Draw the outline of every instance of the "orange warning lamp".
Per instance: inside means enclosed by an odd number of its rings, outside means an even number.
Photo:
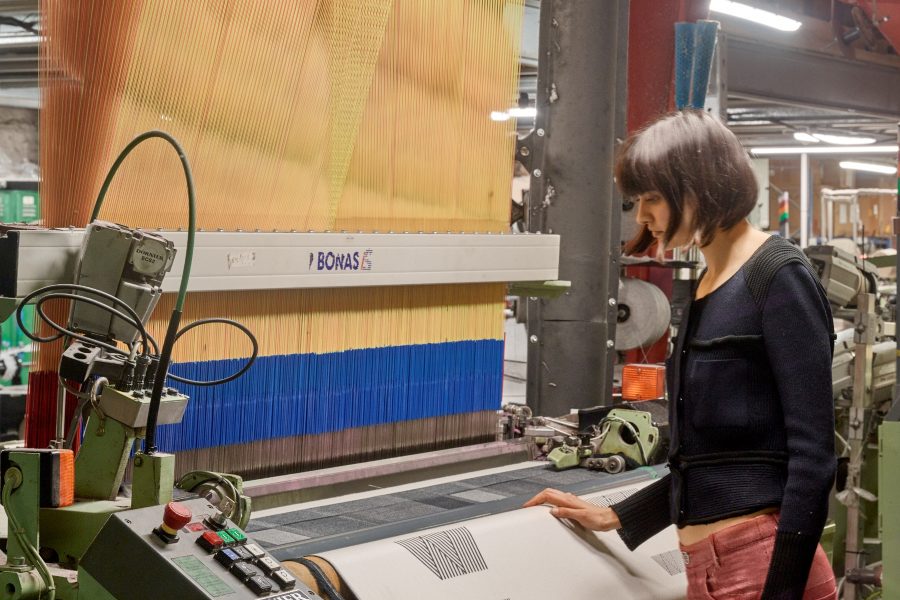
[[[36,479],[39,507],[56,508],[68,506],[74,504],[74,454],[72,450],[66,449],[43,449],[18,448],[3,450],[0,454],[0,482],[8,469],[12,467],[22,468],[18,465],[25,461],[26,457],[30,457],[38,471],[32,475],[32,482]]]
[[[659,399],[665,395],[665,369],[664,365],[640,364],[629,364],[624,366],[622,376],[622,399],[628,401],[642,401]]]

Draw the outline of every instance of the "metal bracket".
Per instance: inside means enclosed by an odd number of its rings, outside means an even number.
[[[527,135],[516,139],[516,152],[515,156],[516,160],[522,164],[529,173],[532,173],[532,158],[534,154],[533,149],[535,134],[534,130]]]

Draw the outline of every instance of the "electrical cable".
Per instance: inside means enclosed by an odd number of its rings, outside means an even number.
[[[221,323],[232,326],[240,330],[250,339],[252,346],[252,351],[251,355],[241,369],[230,375],[219,380],[201,381],[193,380],[170,374],[167,376],[175,381],[187,384],[201,386],[213,386],[223,384],[235,380],[244,374],[254,363],[258,355],[259,348],[257,339],[247,327],[236,321],[224,318],[206,318],[191,323],[178,331],[175,337],[176,342],[186,333],[192,329],[206,324]]]
[[[317,563],[304,557],[301,557],[295,561],[306,567],[310,572],[324,593],[328,596],[329,600],[344,600],[341,595]]]
[[[43,304],[47,301],[54,299],[68,299],[86,302],[103,308],[115,316],[125,318],[125,314],[105,305],[100,301],[82,297],[76,294],[62,293],[51,293],[43,296],[35,302],[35,312],[53,329],[59,332],[58,335],[47,338],[36,339],[35,341],[46,342],[53,341],[62,337],[72,338],[94,346],[100,347],[111,353],[127,356],[131,356],[131,352],[122,349],[114,345],[64,328],[50,319],[43,310]],[[147,355],[150,346],[145,344],[143,354]],[[132,324],[130,320],[127,321]]]
[[[188,196],[188,221],[187,241],[182,278],[174,310],[182,311],[191,270],[196,227],[195,192],[192,174],[185,152],[177,140],[168,133],[158,130],[151,130],[137,136],[122,150],[110,168],[98,194],[90,219],[91,223],[98,218],[109,187],[117,171],[125,159],[137,145],[149,139],[156,138],[161,138],[174,147],[181,162],[185,176]]]
[[[9,468],[4,476],[1,497],[10,526],[9,531],[13,533],[22,549],[45,583],[47,590],[47,600],[54,600],[56,593],[55,585],[49,569],[37,550],[25,536],[25,531],[19,523],[18,519],[10,507],[10,498],[13,490],[21,485],[23,481],[23,475],[19,467]]]
[[[634,436],[642,459],[643,465],[648,465],[647,455],[637,429],[631,422],[616,416],[608,416],[605,419],[618,422],[626,426]]]
[[[145,355],[149,349],[148,342],[150,338],[140,318],[131,306],[117,297],[104,291],[77,284],[52,284],[34,291],[23,298],[16,310],[17,324],[26,336],[35,342],[44,343],[52,342],[64,336],[68,336],[77,339],[79,334],[63,328],[42,313],[42,317],[45,322],[60,333],[56,336],[40,337],[29,331],[25,326],[22,314],[25,305],[35,297],[52,292],[54,296],[61,293],[54,290],[74,290],[94,294],[115,304],[125,309],[126,315],[115,309],[92,298],[75,295],[74,301],[82,301],[99,307],[113,314],[136,328],[141,335]],[[87,342],[93,344],[98,342],[88,337]],[[119,349],[113,346],[115,353],[124,353]],[[61,296],[71,298],[71,295]]]
[[[160,353],[159,363],[152,389],[144,442],[144,453],[150,455],[155,454],[156,450],[155,438],[158,415],[162,393],[170,362],[172,349],[183,310],[192,263],[196,228],[196,212],[195,191],[191,169],[184,151],[176,139],[164,131],[154,130],[138,135],[122,150],[112,165],[102,185],[94,206],[90,220],[94,222],[98,217],[108,189],[116,173],[124,160],[134,148],[147,139],[160,138],[166,141],[176,150],[184,171],[188,197],[188,223],[186,251],[180,287]]]

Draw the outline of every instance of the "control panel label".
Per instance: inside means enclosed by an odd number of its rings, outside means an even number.
[[[310,600],[310,596],[307,595],[299,591],[292,591],[294,592],[289,592],[276,596],[270,598],[269,600]]]
[[[182,570],[210,596],[215,597],[223,596],[234,593],[234,590],[223,581],[199,559],[197,557],[188,555],[180,557],[173,558],[172,562],[179,566]]]

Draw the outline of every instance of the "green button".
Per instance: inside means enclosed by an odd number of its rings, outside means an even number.
[[[220,531],[216,533],[223,541],[226,546],[230,546],[235,544],[236,540],[230,535],[229,530],[224,531]]]
[[[225,530],[234,540],[237,543],[242,543],[246,542],[247,538],[245,534],[241,530],[237,528],[232,528]]]

